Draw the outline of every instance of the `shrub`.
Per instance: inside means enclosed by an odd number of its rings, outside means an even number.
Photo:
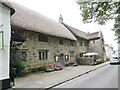
[[[96,60],[96,64],[101,64],[102,62],[103,61],[99,58]]]
[[[16,70],[17,76],[23,76],[25,73],[25,61],[21,60],[13,60],[12,63],[12,67],[18,69]]]

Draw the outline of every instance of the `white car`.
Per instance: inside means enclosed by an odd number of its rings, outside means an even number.
[[[110,59],[110,64],[120,64],[120,56],[119,58],[115,56]]]

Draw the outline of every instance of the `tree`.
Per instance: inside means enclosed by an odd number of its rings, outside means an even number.
[[[120,1],[116,2],[108,1],[110,2],[95,2],[94,0],[87,2],[82,2],[79,0],[76,2],[80,5],[80,9],[82,12],[81,14],[83,18],[83,22],[85,23],[96,22],[101,25],[105,24],[108,20],[113,20],[115,21],[113,30],[115,31],[117,35],[120,34]]]

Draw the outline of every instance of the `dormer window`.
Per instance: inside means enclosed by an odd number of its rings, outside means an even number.
[[[92,42],[95,44],[95,41]]]
[[[48,36],[43,34],[39,34],[39,41],[44,42],[48,42]]]
[[[74,46],[74,45],[73,41],[70,41],[70,46]]]
[[[63,45],[63,39],[60,38],[59,40],[59,44],[62,45]]]

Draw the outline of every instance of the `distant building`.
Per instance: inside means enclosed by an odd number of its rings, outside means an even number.
[[[120,58],[120,36],[118,36],[118,55]]]
[[[112,55],[114,52],[112,45],[106,44],[105,44],[106,56],[107,59],[109,59],[113,56]]]
[[[106,59],[106,57],[104,45],[104,38],[101,31],[92,33],[86,33],[77,29],[74,28],[64,23],[62,24],[74,34],[77,39],[76,46],[76,53],[77,57],[82,57],[83,55],[84,54],[88,52],[94,52],[98,53],[98,55],[102,60],[103,61],[107,60]]]

